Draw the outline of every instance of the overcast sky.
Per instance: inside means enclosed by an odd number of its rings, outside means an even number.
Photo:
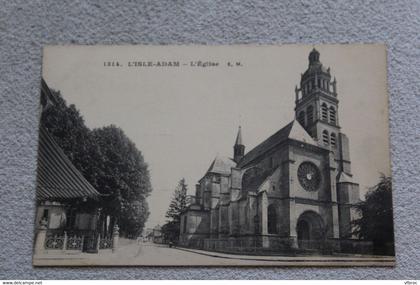
[[[294,88],[308,65],[308,55],[313,46],[295,45],[282,46],[226,46],[222,47],[184,46],[133,46],[47,47],[44,51],[43,75],[50,88],[59,90],[69,104],[75,104],[83,116],[88,127],[93,128],[113,124],[121,128],[142,153],[150,169],[153,191],[148,200],[151,213],[147,227],[165,223],[165,215],[173,190],[181,178],[185,177],[189,187],[189,194],[193,194],[196,182],[202,177],[216,155],[233,156],[233,146],[238,128],[241,124],[246,152],[294,119]],[[338,114],[342,131],[349,136],[353,173],[361,188],[361,196],[378,181],[379,173],[390,175],[385,47],[380,45],[322,45],[316,47],[320,53],[320,60],[337,79],[339,105]],[[128,67],[128,61],[180,61],[181,67]],[[190,67],[190,61],[219,62],[217,67]],[[123,66],[115,67],[105,67],[103,62],[117,61]],[[241,66],[228,67],[227,62],[240,62]]]

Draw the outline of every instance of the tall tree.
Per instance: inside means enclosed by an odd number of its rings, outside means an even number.
[[[186,182],[184,178],[182,178],[175,189],[168,209],[166,213],[166,217],[168,220],[166,224],[162,226],[162,233],[166,241],[170,241],[175,242],[178,240],[180,232],[180,226],[181,214],[186,210],[187,206],[187,186]]]
[[[386,177],[382,175],[378,184],[369,189],[365,196],[365,201],[360,202],[357,206],[357,209],[360,215],[360,218],[354,221],[354,233],[361,239],[373,241],[374,253],[379,254],[394,254],[394,249],[393,245],[394,241],[393,215],[392,202],[392,181],[390,177]]]
[[[56,104],[43,111],[41,118],[41,123],[53,136],[55,140],[66,155],[72,162],[78,170],[85,174],[89,166],[86,163],[90,156],[92,143],[91,145],[90,129],[85,124],[84,119],[74,105],[67,106],[66,102],[62,97],[59,91],[51,90],[52,93],[56,100]]]
[[[149,211],[146,198],[151,192],[151,187],[149,171],[141,153],[121,129],[113,125],[92,130],[85,125],[83,118],[74,105],[67,106],[59,91],[52,91],[57,103],[43,112],[40,123],[47,128],[66,155],[83,175],[104,197],[101,202],[101,206],[105,215],[110,215],[114,218],[111,222],[112,225],[117,218],[122,235],[131,236],[136,236],[140,234],[149,215]]]
[[[92,130],[93,141],[99,146],[99,152],[95,156],[95,160],[92,162],[94,171],[97,175],[94,180],[94,185],[105,194],[109,195],[107,202],[105,211],[109,214],[119,219],[119,224],[122,234],[129,236],[138,236],[141,232],[145,222],[149,214],[146,198],[151,193],[151,186],[148,168],[141,153],[136,147],[134,143],[127,137],[121,129],[113,125]]]
[[[186,210],[187,200],[187,186],[186,182],[184,178],[182,178],[179,182],[175,190],[170,203],[169,208],[166,213],[166,217],[171,221],[177,223],[181,222],[180,221],[180,217],[182,212]]]

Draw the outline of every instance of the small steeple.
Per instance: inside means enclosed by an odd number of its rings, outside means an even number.
[[[241,130],[241,126],[239,126],[237,135],[234,147],[234,160],[235,162],[239,162],[240,160],[244,155],[245,147],[243,144]]]
[[[235,143],[235,145],[242,145],[242,139],[241,130],[241,126],[239,126],[237,136]]]

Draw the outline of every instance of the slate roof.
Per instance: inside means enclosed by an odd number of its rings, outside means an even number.
[[[76,168],[49,134],[47,130],[43,127],[40,127],[38,154],[37,181],[36,192],[37,200],[42,201],[46,200],[59,201],[80,198],[98,198],[100,194],[83,176]]]
[[[232,167],[236,167],[236,163],[231,158],[220,156],[216,156],[216,158],[214,159],[206,173],[216,173],[220,174],[229,175],[231,174],[231,169]]]
[[[317,143],[313,139],[303,128],[300,123],[294,120],[288,124],[284,127],[255,147],[244,156],[238,163],[238,167],[242,167],[245,166],[275,146],[284,141],[288,139],[291,139],[304,142],[310,144],[317,146]]]
[[[246,192],[256,190],[266,181],[268,177],[272,176],[274,172],[278,169],[278,167],[276,168],[270,169],[263,171],[257,172],[255,176],[254,177],[253,175],[251,179],[243,179],[242,186],[242,190]]]

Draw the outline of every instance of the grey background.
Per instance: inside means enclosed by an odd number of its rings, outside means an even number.
[[[420,254],[419,227],[420,209],[418,204],[420,141],[420,35],[420,1],[203,1],[183,0],[161,1],[80,1],[0,1],[0,190],[0,279],[10,278],[21,279],[124,279],[128,278],[145,279],[296,279],[388,278],[411,279],[420,278]],[[272,44],[297,43],[345,43],[350,42],[386,43],[388,47],[388,80],[389,84],[392,166],[394,182],[394,205],[396,236],[397,264],[395,268],[153,268],[33,268],[31,262],[32,252],[38,112],[42,46],[48,44],[231,44],[257,43]]]

